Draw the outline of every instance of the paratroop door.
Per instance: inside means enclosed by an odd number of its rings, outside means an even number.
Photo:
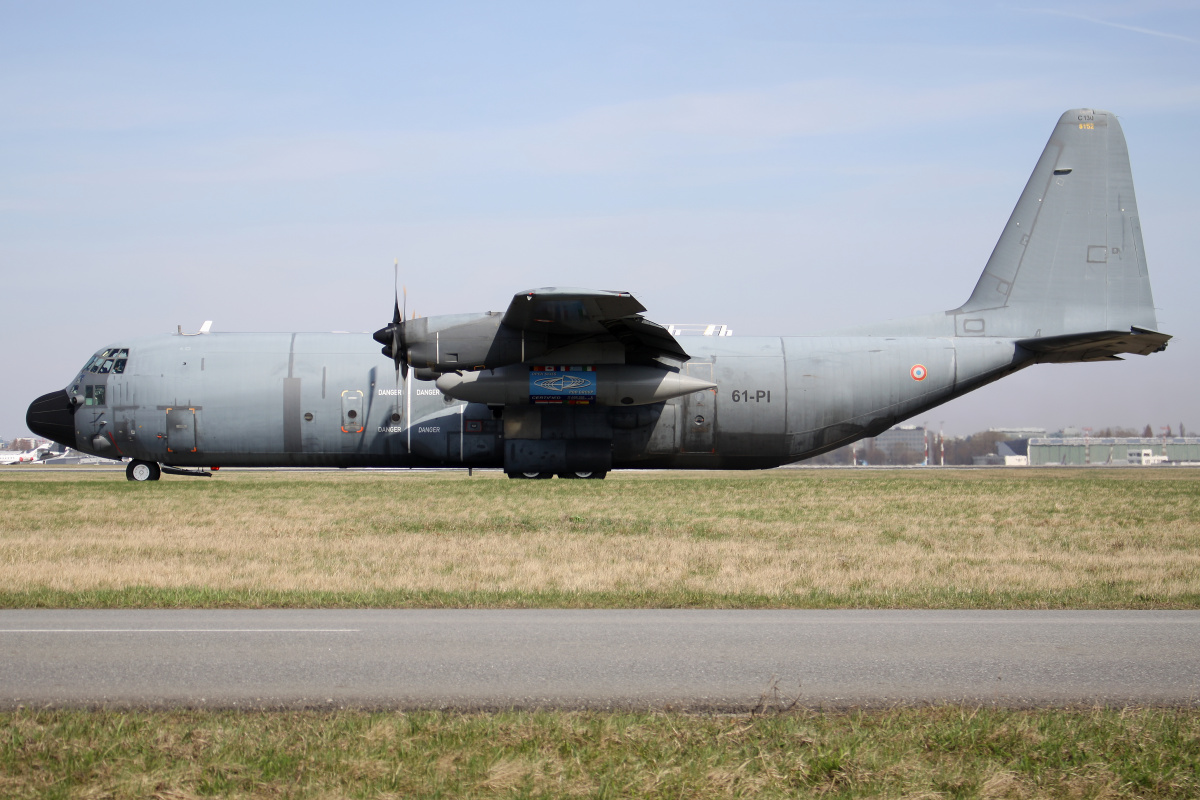
[[[342,419],[341,430],[346,433],[359,433],[363,431],[365,422],[362,411],[363,403],[363,392],[359,390],[347,390],[342,392]]]
[[[168,408],[166,411],[167,453],[195,453],[197,449],[196,438],[195,408]]]

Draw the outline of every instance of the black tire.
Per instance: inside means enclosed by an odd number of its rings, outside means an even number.
[[[132,460],[127,466],[126,470],[127,480],[137,482],[156,481],[160,479],[161,471],[158,464],[154,462],[148,462],[140,460]]]
[[[548,479],[554,477],[553,473],[547,472],[509,472],[507,474],[510,479],[526,479],[535,480]]]
[[[607,472],[601,471],[575,471],[573,472],[559,473],[559,477],[563,479],[594,479],[601,480],[605,478]]]

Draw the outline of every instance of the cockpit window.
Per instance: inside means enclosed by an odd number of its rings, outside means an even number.
[[[98,374],[106,374],[110,373],[120,374],[124,372],[129,352],[127,348],[109,348],[95,355],[85,367],[83,371]]]
[[[85,405],[90,406],[101,406],[105,405],[106,396],[106,387],[102,384],[88,385],[85,388]]]

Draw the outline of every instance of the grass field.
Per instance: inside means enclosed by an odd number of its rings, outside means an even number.
[[[937,708],[830,714],[804,712],[754,717],[707,717],[672,714],[512,712],[485,715],[368,713],[50,712],[0,713],[0,795],[9,798],[61,797],[134,798],[260,797],[264,798],[419,797],[476,798],[553,797],[721,798],[725,797],[1114,798],[1130,797],[1193,798],[1200,794],[1200,716],[1177,710],[1011,711],[992,709]]]
[[[623,607],[1200,608],[1200,470],[795,470],[754,473],[619,473],[604,481],[509,481],[494,473],[226,472],[207,480],[167,478],[156,484],[129,484],[120,472],[0,470],[0,607]],[[638,797],[1194,798],[1200,795],[1200,715],[1189,709],[1014,710],[938,707],[850,713],[804,711],[746,717],[647,713],[508,712],[493,714],[22,710],[0,714],[0,798],[45,798]]]
[[[616,473],[605,481],[509,481],[498,473],[340,472],[222,472],[212,479],[166,478],[155,484],[132,484],[115,472],[50,473],[29,469],[0,472],[0,607],[492,607],[1200,608],[1200,469],[1005,470],[787,470],[745,473]]]

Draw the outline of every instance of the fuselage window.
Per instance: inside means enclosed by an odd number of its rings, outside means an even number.
[[[105,405],[106,386],[102,385],[89,385],[85,387],[85,405],[90,406],[100,406]]]

